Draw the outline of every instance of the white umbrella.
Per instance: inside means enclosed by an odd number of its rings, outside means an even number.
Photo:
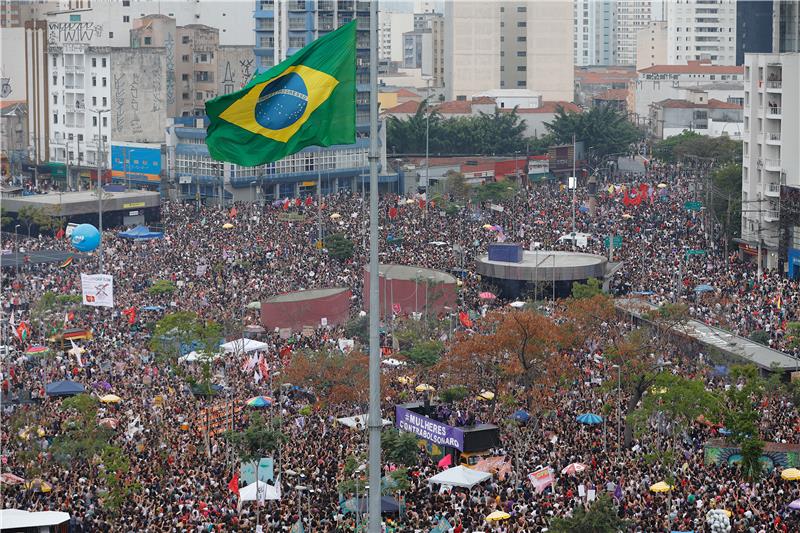
[[[525,306],[525,302],[519,301],[515,301],[508,304],[512,307],[517,308],[521,308]]]

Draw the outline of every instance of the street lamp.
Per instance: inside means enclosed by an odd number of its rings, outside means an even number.
[[[14,230],[14,239],[16,251],[16,261],[15,265],[16,275],[15,277],[18,278],[19,274],[19,253],[18,232],[19,224],[16,224]]]
[[[125,168],[124,170],[125,174],[126,186],[126,190],[130,190],[131,188],[130,184],[129,169],[130,164],[129,163],[131,154],[137,150],[125,147],[125,157],[124,162]]]
[[[621,365],[614,364],[612,367],[617,369],[618,378],[617,389],[617,436],[618,450],[621,446],[621,440],[620,442],[621,434]]]
[[[103,208],[102,199],[103,195],[102,180],[102,173],[103,151],[101,129],[101,118],[104,113],[110,113],[110,109],[95,109],[89,111],[96,115],[98,128],[97,141],[97,183],[99,231],[101,236],[98,250],[99,268],[99,273],[103,274],[103,240],[102,236],[103,230]]]

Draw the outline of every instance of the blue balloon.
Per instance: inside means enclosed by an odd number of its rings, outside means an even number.
[[[100,245],[101,235],[97,228],[90,224],[82,224],[73,229],[71,236],[71,244],[78,250],[84,252],[90,252],[94,250]]]

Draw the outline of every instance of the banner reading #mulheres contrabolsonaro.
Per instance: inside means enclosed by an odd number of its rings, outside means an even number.
[[[461,429],[442,423],[399,406],[396,406],[396,427],[404,431],[411,432],[424,439],[432,443],[442,446],[446,446],[463,451],[464,447],[464,433]]]

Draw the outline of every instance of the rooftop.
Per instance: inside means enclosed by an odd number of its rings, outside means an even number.
[[[707,60],[698,60],[696,61],[690,61],[684,65],[656,65],[639,70],[638,73],[660,73],[683,74],[744,74],[744,66],[722,65],[713,65]]]
[[[603,92],[599,94],[594,96],[594,100],[604,100],[608,101],[623,100],[627,100],[629,93],[627,89],[611,89]]]
[[[709,99],[707,103],[695,103],[687,100],[679,99],[666,99],[655,103],[653,105],[663,108],[684,109],[709,108],[710,109],[742,109],[742,106],[738,104],[728,102],[724,102],[716,99]]]

